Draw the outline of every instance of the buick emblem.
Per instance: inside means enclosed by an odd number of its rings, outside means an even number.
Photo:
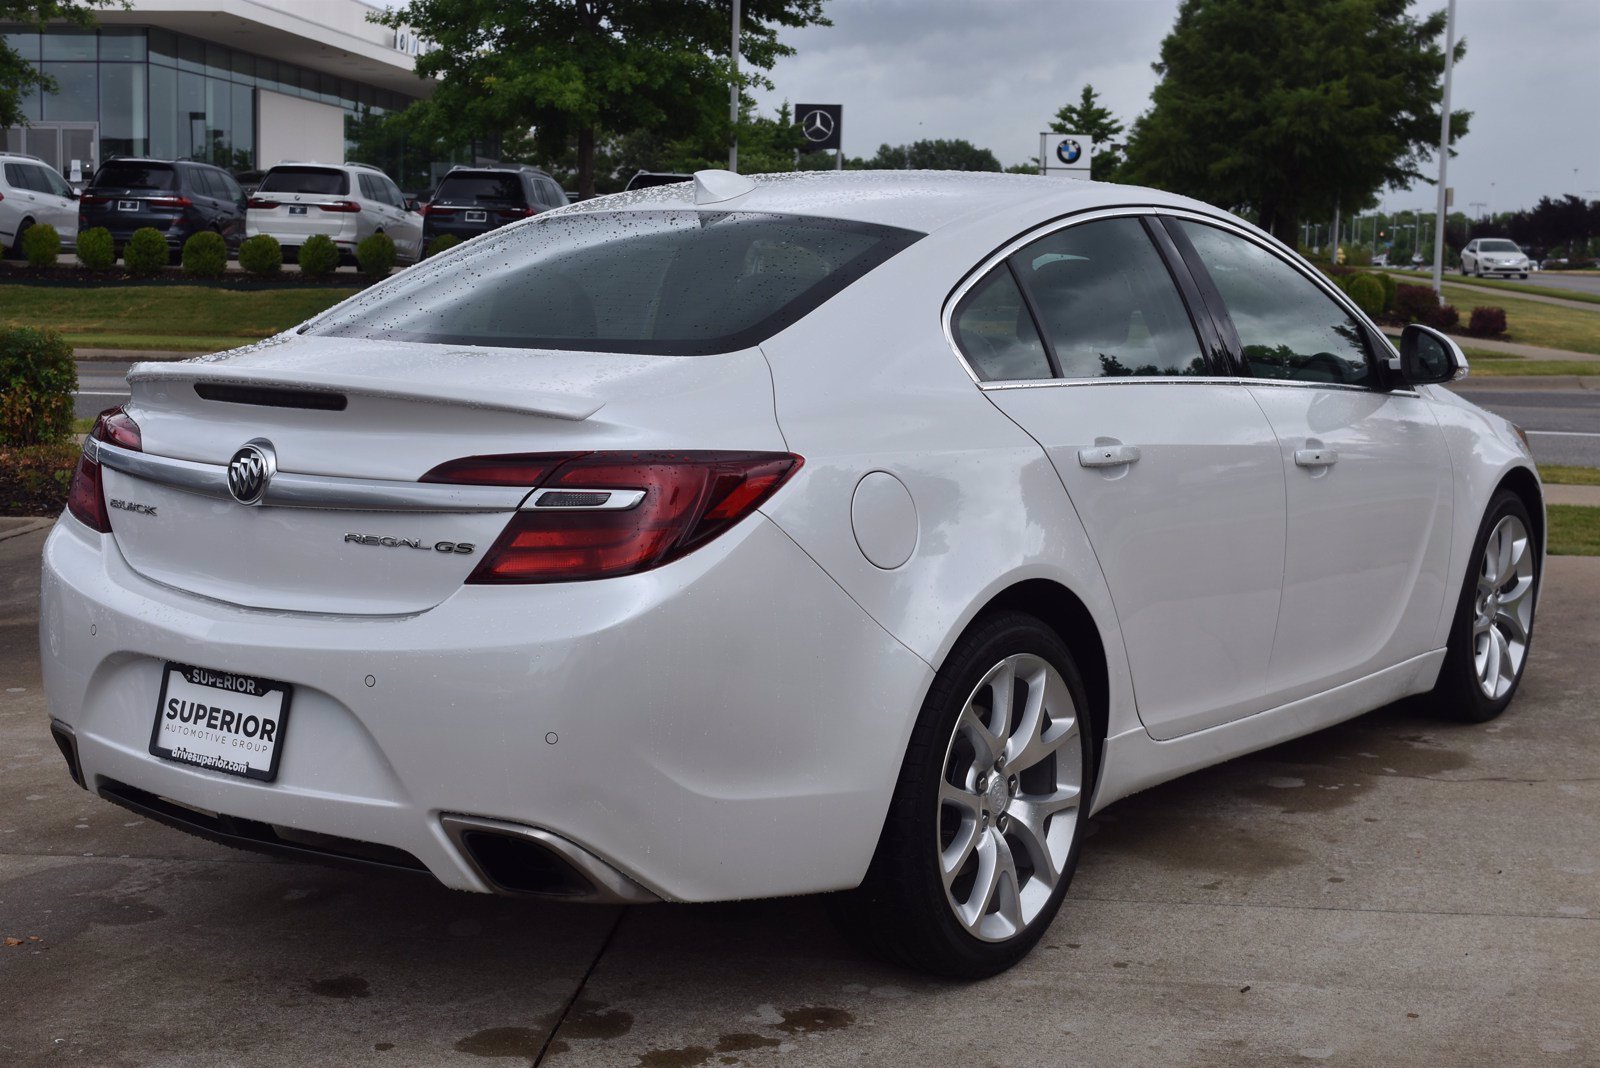
[[[228,487],[233,497],[241,504],[254,505],[260,502],[276,469],[275,452],[270,441],[262,437],[249,441],[235,453],[229,463],[227,474]]]

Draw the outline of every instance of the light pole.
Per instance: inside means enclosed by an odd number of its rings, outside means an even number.
[[[731,39],[731,64],[732,76],[730,86],[730,140],[728,169],[734,173],[738,172],[738,143],[737,126],[739,119],[740,90],[739,84],[740,34],[740,0],[732,0]]]
[[[1445,53],[1446,64],[1444,73],[1439,161],[1434,242],[1434,260],[1432,274],[1433,289],[1442,305],[1443,299],[1441,291],[1447,193],[1447,171],[1449,152],[1451,117],[1450,111],[1455,35],[1455,0],[1449,0],[1447,11],[1447,45]]]

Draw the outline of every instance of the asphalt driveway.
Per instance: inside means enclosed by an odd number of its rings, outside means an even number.
[[[36,565],[44,532],[0,533],[0,938],[0,1065],[166,1066],[279,1065],[1268,1065],[1595,1065],[1600,1060],[1600,640],[1600,558],[1552,560],[1529,675],[1513,710],[1487,727],[1450,726],[1396,707],[1135,796],[1095,818],[1069,902],[1037,953],[1008,975],[970,986],[931,982],[864,959],[837,936],[816,899],[625,909],[548,906],[445,891],[425,879],[304,866],[241,854],[148,823],[73,786],[49,737],[36,654]]]

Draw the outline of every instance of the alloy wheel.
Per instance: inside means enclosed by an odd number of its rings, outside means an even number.
[[[936,850],[946,899],[958,921],[972,936],[998,943],[1016,936],[1044,911],[1061,881],[1077,830],[1084,769],[1077,708],[1062,675],[1043,658],[1030,654],[1015,654],[995,665],[974,688],[959,716],[946,751],[939,787]]]
[[[1533,608],[1534,567],[1529,535],[1524,524],[1515,514],[1501,517],[1486,540],[1474,601],[1472,652],[1478,685],[1488,699],[1499,700],[1514,686],[1526,659]]]

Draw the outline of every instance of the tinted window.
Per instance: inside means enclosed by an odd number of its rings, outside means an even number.
[[[1502,253],[1517,253],[1521,251],[1515,243],[1509,240],[1498,239],[1482,240],[1478,245],[1478,251]]]
[[[1053,377],[1049,361],[1032,318],[1009,268],[1003,263],[992,270],[963,297],[952,318],[953,333],[959,346],[978,377],[985,381],[1043,379]]]
[[[1248,374],[1253,377],[1344,384],[1368,384],[1372,374],[1364,333],[1356,321],[1331,296],[1285,261],[1251,241],[1207,225],[1184,221],[1180,222],[1220,294],[1240,340]]]
[[[272,167],[259,188],[260,192],[294,193],[342,196],[350,194],[350,186],[347,174],[342,171],[328,168],[300,166]]]
[[[193,171],[194,177],[198,180],[200,191],[205,195],[217,199],[228,199],[228,193],[221,179],[220,172],[200,168]]]
[[[1012,255],[1011,263],[1037,308],[1045,334],[1065,378],[1201,375],[1209,373],[1199,341],[1168,270],[1138,218],[1116,218],[1068,227],[1043,237]]]
[[[755,344],[788,325],[922,235],[910,231],[858,223],[767,214],[658,211],[553,216],[498,232],[457,255],[440,256],[341,306],[311,329],[316,334],[438,343],[682,355],[729,351]]]
[[[561,207],[568,204],[568,199],[565,192],[550,178],[539,178],[538,182],[540,187],[543,191],[546,204],[551,207]]]
[[[5,163],[4,170],[7,184],[16,189],[32,189],[31,167],[15,163]]]
[[[170,190],[175,188],[176,175],[171,164],[130,161],[113,161],[104,165],[97,174],[93,182],[93,186],[124,189],[141,189]]]
[[[526,201],[520,178],[517,174],[495,173],[468,173],[450,173],[441,182],[434,200],[453,203],[525,205]]]
[[[371,175],[360,173],[357,177],[361,194],[364,198],[381,202],[385,200],[378,183]]]
[[[218,172],[218,179],[223,189],[223,198],[236,202],[243,198],[244,194],[238,183],[228,174]]]
[[[44,192],[63,197],[69,197],[72,192],[71,187],[61,175],[46,167],[34,167],[35,177],[38,182],[37,188]]]
[[[388,203],[397,208],[405,209],[405,198],[395,183],[386,176],[379,176],[378,180],[384,195]]]

